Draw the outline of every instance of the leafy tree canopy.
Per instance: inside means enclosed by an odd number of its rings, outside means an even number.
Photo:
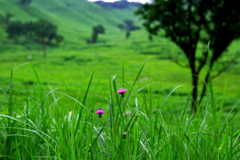
[[[91,40],[87,40],[87,43],[96,43],[98,38],[99,33],[100,34],[104,34],[105,32],[105,30],[103,26],[101,25],[96,25],[98,26],[94,26],[92,29],[92,35]]]
[[[39,20],[36,22],[31,22],[31,21],[23,23],[24,22],[19,21],[15,21],[9,22],[9,23],[6,27],[6,32],[8,33],[8,37],[11,39],[15,39],[15,42],[19,37],[20,36],[27,36],[27,37],[32,39],[33,38],[36,40],[40,41],[42,43],[48,41],[50,44],[51,40],[55,39],[58,44],[64,38],[61,36],[57,35],[57,26],[45,20]]]
[[[6,28],[6,32],[8,33],[8,38],[13,39],[16,41],[14,42],[18,42],[18,38],[22,35],[23,35],[25,30],[24,25],[21,21],[13,21],[15,22],[10,22]]]
[[[104,34],[105,32],[105,30],[103,26],[102,25],[98,25],[93,27],[93,32],[99,34]]]
[[[209,58],[210,64],[208,72],[206,74],[205,81],[208,82],[209,76],[214,64],[226,49],[232,41],[240,37],[240,11],[238,1],[232,0],[162,0],[154,0],[152,4],[144,4],[135,12],[145,21],[144,25],[150,34],[155,35],[159,34],[159,30],[164,30],[165,34],[164,36],[167,37],[178,45],[183,51],[188,61],[189,66],[191,70],[193,90],[192,95],[192,107],[194,113],[198,103],[197,99],[198,95],[198,78],[203,66],[207,63],[207,59]],[[196,51],[198,43],[203,43],[206,45],[210,41],[211,56],[209,55],[207,50],[202,53],[202,60],[197,62]],[[205,93],[206,88],[204,85],[200,101]]]
[[[124,22],[124,24],[120,24],[116,26],[123,31],[125,30],[126,32],[126,38],[128,39],[131,34],[130,32],[133,31],[138,30],[141,28],[137,26],[136,27],[133,21],[129,19],[125,19]]]
[[[57,34],[57,26],[53,24],[52,23],[45,20],[40,20],[36,22],[34,26],[35,26],[35,33],[40,39],[45,38],[49,37],[47,38],[49,38],[53,36],[55,37]]]
[[[135,26],[135,25],[133,21],[129,19],[125,19],[127,20],[124,20],[126,30],[130,31],[139,30],[140,28],[141,27]]]

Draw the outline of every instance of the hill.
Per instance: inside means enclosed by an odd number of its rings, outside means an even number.
[[[8,14],[12,15],[10,20],[13,21],[19,20],[24,22],[29,21],[35,21],[39,19],[44,19],[49,21],[53,23],[58,26],[59,31],[61,35],[63,35],[68,42],[75,43],[79,41],[85,40],[90,36],[92,31],[92,27],[99,24],[103,25],[106,30],[106,37],[115,34],[116,32],[119,33],[119,28],[117,28],[117,25],[122,24],[125,19],[130,19],[140,25],[138,18],[134,16],[134,12],[137,8],[136,4],[134,5],[128,2],[131,5],[127,5],[127,7],[118,8],[113,6],[100,4],[86,1],[87,0],[40,0],[42,1],[32,0],[31,4],[25,5],[20,5],[19,2],[21,0],[10,0],[6,1],[4,0],[0,0],[0,15],[4,17]],[[4,35],[0,40],[6,39],[6,35]],[[3,28],[1,32],[3,35]]]
[[[93,2],[99,5],[106,8],[110,8],[125,9],[131,7],[129,6],[135,7],[139,7],[140,4],[135,2],[129,2],[125,0],[121,0],[121,1],[110,2],[98,1]]]

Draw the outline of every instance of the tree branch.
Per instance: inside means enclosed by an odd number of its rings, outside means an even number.
[[[208,58],[208,51],[207,51],[203,53],[203,58],[199,60],[199,64],[200,63],[197,70],[198,75],[206,63]]]
[[[179,61],[178,56],[175,58],[174,58],[171,56],[167,57],[169,58],[169,60],[175,63],[181,67],[184,68],[189,68],[189,65],[188,64],[184,64]]]
[[[216,59],[212,59],[211,62],[210,67],[206,75],[205,80],[205,85],[204,83],[201,95],[199,102],[200,104],[203,99],[206,91],[207,85],[206,87],[207,83],[208,85],[210,73],[212,69],[214,63]],[[215,78],[228,69],[231,65],[235,64],[237,60],[240,56],[240,53],[237,53],[236,56],[229,61],[228,62],[225,66],[224,64],[224,67],[218,71],[218,73],[213,76],[211,76],[212,79]]]
[[[235,57],[233,58],[229,61],[227,61],[224,65],[223,63],[223,67],[219,70],[218,71],[216,74],[211,77],[213,79],[219,76],[220,75],[222,75],[220,74],[228,70],[232,65],[236,64],[239,57],[240,57],[240,53],[236,53]]]

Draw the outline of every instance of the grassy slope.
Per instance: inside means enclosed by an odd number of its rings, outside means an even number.
[[[137,18],[133,14],[134,8],[129,8],[124,10],[112,9],[106,10],[96,4],[89,2],[85,0],[49,0],[33,1],[30,5],[24,6],[17,4],[17,0],[10,0],[8,1],[0,0],[1,6],[0,5],[1,10],[0,13],[4,15],[5,13],[9,13],[15,16],[13,16],[12,20],[18,20],[25,21],[36,20],[42,18],[50,21],[57,25],[58,25],[60,34],[62,34],[68,42],[77,42],[80,40],[85,40],[91,35],[92,27],[101,24],[105,27],[106,31],[106,36],[104,37],[111,39],[111,35],[117,34],[115,33],[120,31],[116,26],[124,22],[122,21],[126,19],[131,19],[137,21]]]

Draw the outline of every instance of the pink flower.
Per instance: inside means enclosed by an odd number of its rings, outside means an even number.
[[[99,116],[100,119],[102,116],[103,113],[104,115],[104,110],[100,109],[98,109],[97,111],[96,109],[96,114],[100,115]]]
[[[126,89],[122,88],[116,92],[119,94],[121,94],[121,95],[123,99],[124,95],[127,91]]]
[[[123,139],[126,139],[127,132],[123,132]]]

